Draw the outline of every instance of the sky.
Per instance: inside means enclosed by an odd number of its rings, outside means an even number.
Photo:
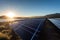
[[[42,16],[55,13],[60,13],[60,0],[0,0],[0,15],[5,14],[3,13],[7,13],[7,11],[11,11],[15,13],[16,15],[23,16]]]

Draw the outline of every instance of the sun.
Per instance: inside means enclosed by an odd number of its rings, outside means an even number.
[[[9,18],[14,18],[15,16],[14,12],[9,12],[5,15]]]

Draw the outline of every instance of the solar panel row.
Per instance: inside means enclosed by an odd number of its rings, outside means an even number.
[[[56,19],[49,19],[59,30],[60,28],[60,20]]]
[[[21,36],[23,40],[38,40],[37,36],[38,38],[38,32],[40,32],[41,31],[43,27],[42,27],[44,24],[45,19],[28,19],[26,20],[21,21],[17,21],[18,23],[17,24],[13,24],[11,25],[13,30],[20,36]]]

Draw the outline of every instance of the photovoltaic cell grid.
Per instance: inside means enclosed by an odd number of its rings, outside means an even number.
[[[28,20],[18,21],[18,23],[14,24],[11,25],[13,30],[20,36],[21,36],[23,40],[38,40],[38,34],[42,29],[44,27],[42,27],[44,24],[45,19],[26,19]]]
[[[58,19],[49,19],[59,30],[60,28],[60,20]]]

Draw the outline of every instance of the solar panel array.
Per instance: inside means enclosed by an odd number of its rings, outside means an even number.
[[[18,22],[14,23],[11,25],[13,30],[20,36],[22,36],[20,37],[24,40],[40,40],[38,38],[38,34],[42,29],[44,27],[42,27],[44,24],[45,19],[28,19],[21,21],[16,21]]]
[[[59,30],[60,28],[60,20],[56,19],[49,19]]]

